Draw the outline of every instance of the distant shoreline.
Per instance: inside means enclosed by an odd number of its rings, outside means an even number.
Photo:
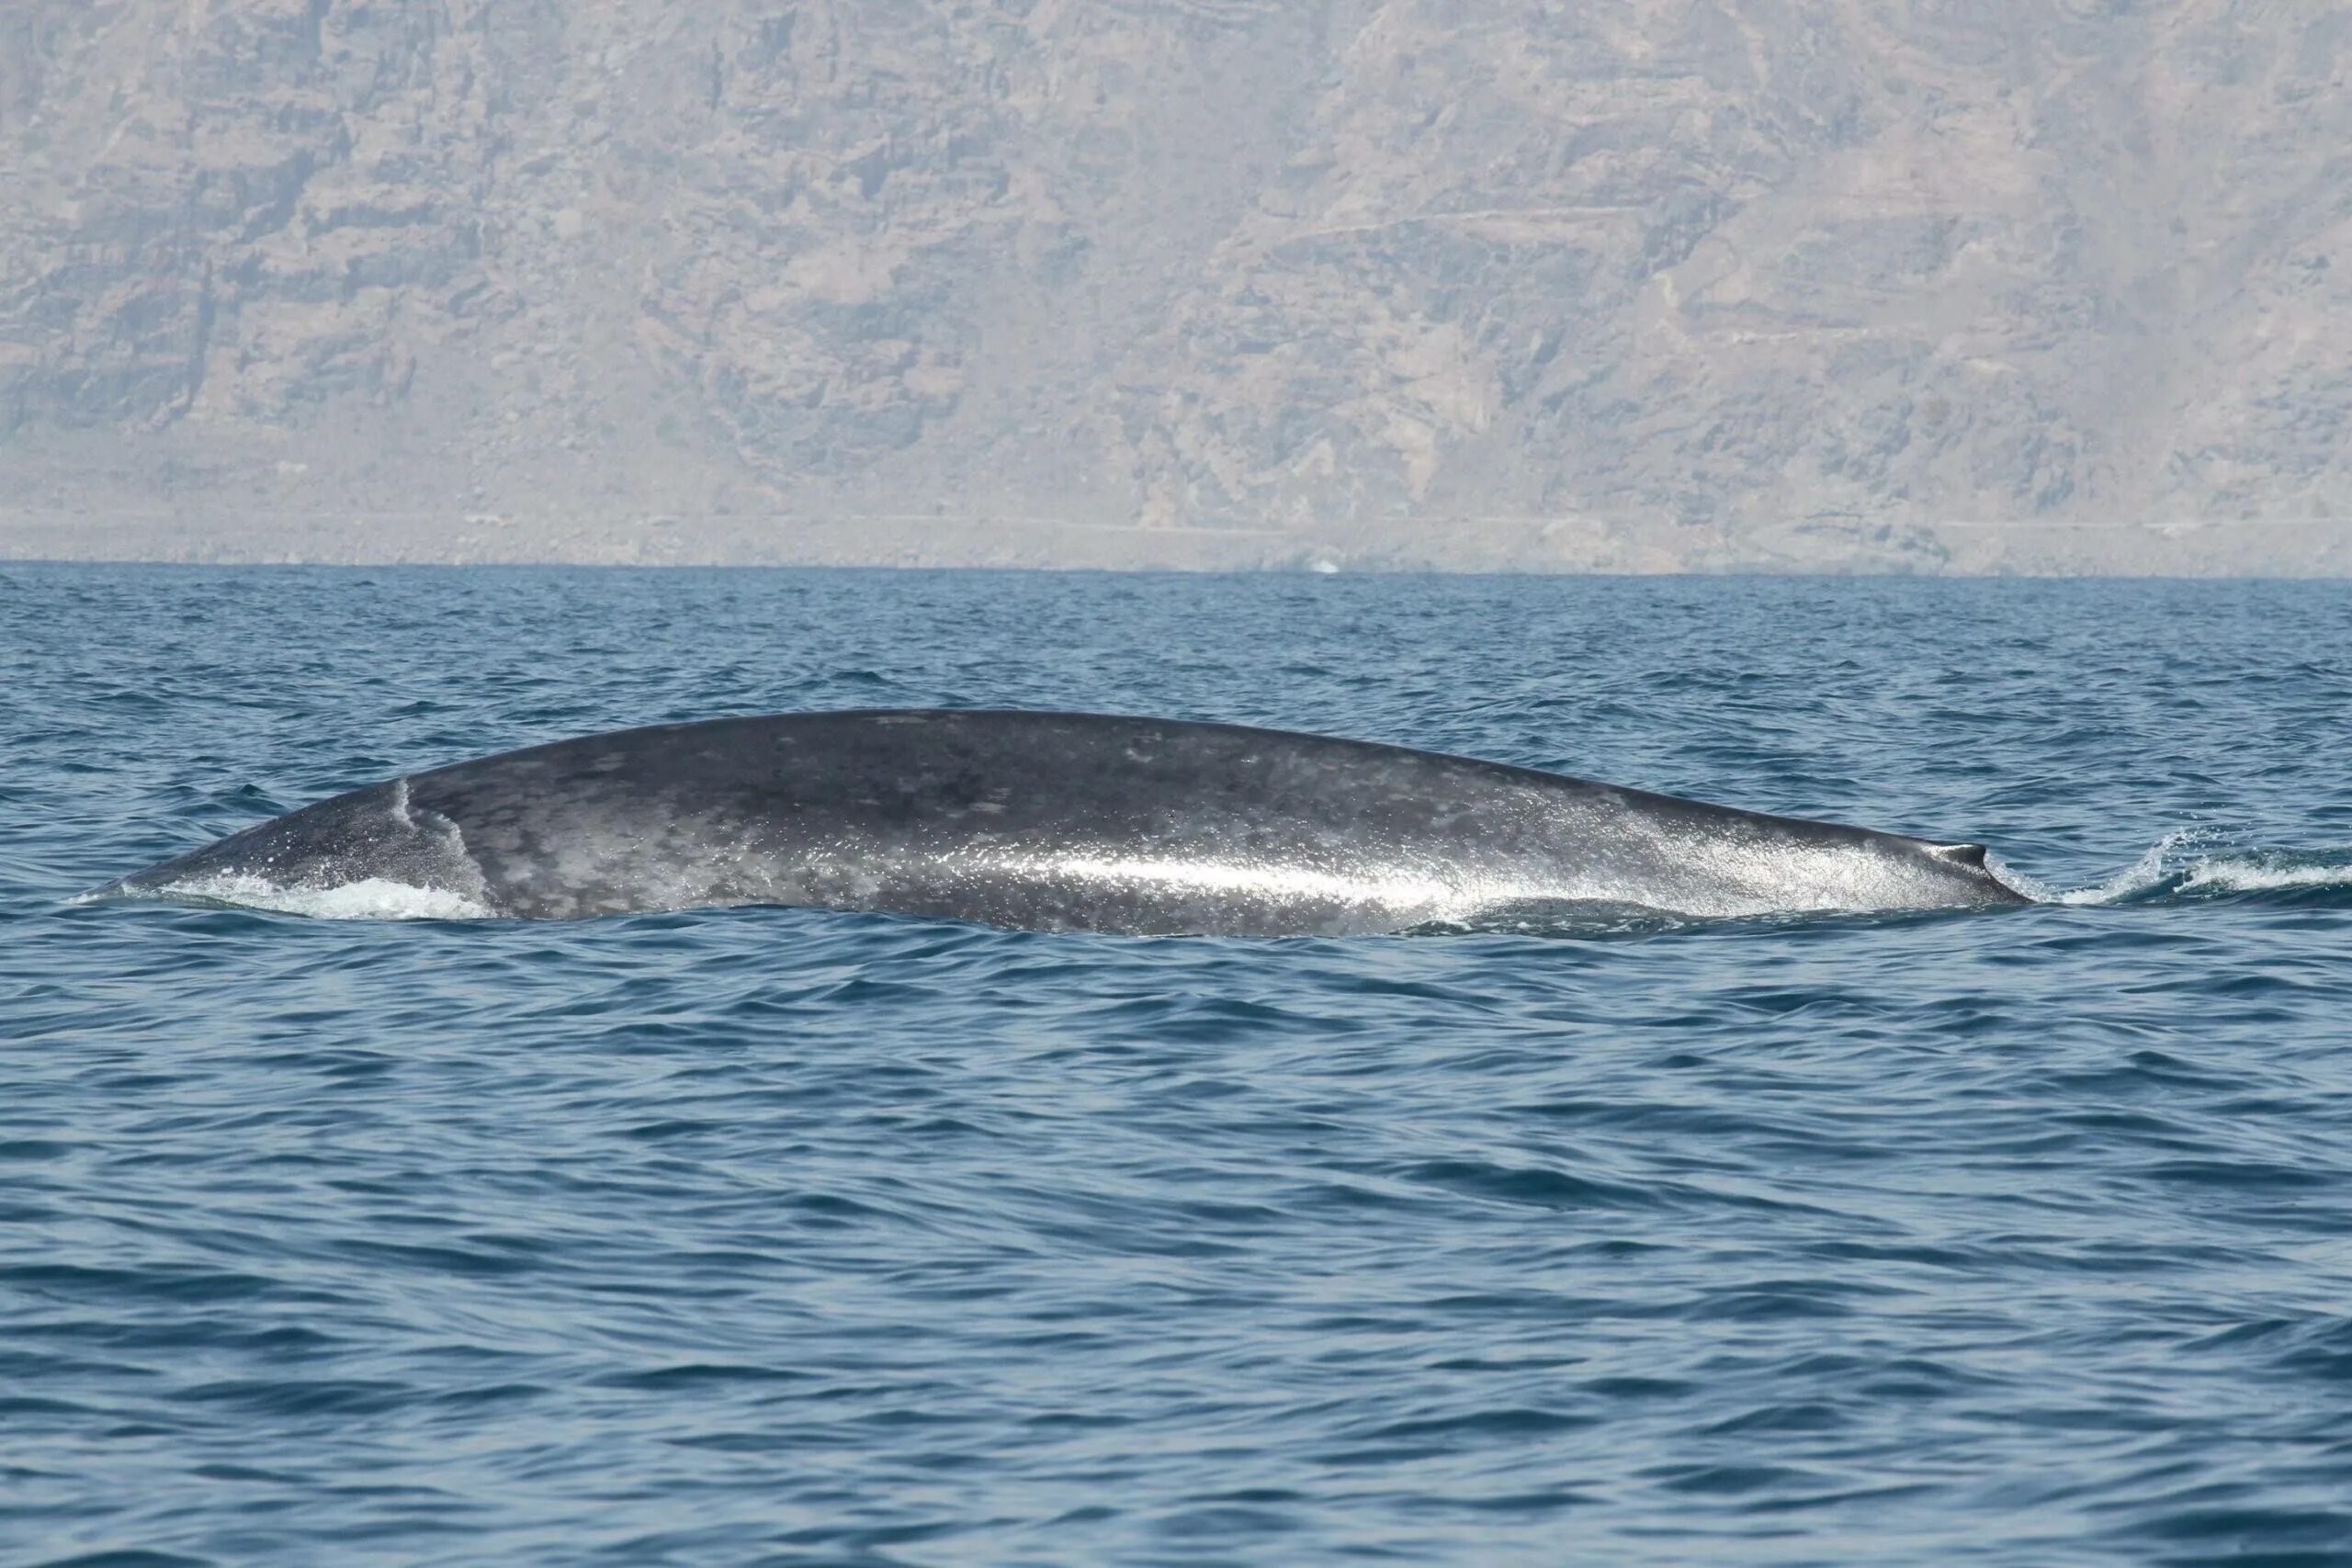
[[[1730,527],[1570,517],[1439,517],[1384,520],[1346,529],[1141,525],[1023,517],[727,515],[574,519],[372,512],[249,514],[238,518],[0,508],[0,561],[241,566],[748,567],[1148,571],[1401,572],[1608,575],[1961,576],[2352,579],[2352,519],[1883,522],[1837,516]]]

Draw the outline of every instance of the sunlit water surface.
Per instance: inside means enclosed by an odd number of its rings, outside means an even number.
[[[108,1564],[1456,1562],[2335,1562],[2352,1559],[2352,599],[2343,586],[7,568],[0,589],[0,1561]],[[2049,904],[2010,914],[1735,922],[1338,941],[1125,941],[771,909],[536,925],[68,904],[79,889],[323,795],[467,756],[619,726],[732,713],[900,705],[1044,705],[1232,719],[1451,750],[1770,810],[1984,841]]]

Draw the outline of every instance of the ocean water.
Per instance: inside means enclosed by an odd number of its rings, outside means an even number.
[[[151,1567],[269,1563],[2340,1562],[2352,1558],[2352,596],[2346,585],[21,568],[0,584],[0,1562]],[[764,908],[538,925],[69,903],[78,890],[322,795],[461,757],[618,726],[736,712],[926,704],[1107,708],[1284,726],[1455,750],[1761,808],[1984,842],[2043,905],[2002,914],[1791,919],[1332,941],[1120,940]]]

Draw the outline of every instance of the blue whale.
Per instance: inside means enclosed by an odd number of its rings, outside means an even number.
[[[806,713],[656,726],[560,741],[397,778],[295,810],[96,890],[92,896],[253,905],[327,913],[551,919],[742,905],[783,905],[963,919],[1023,930],[1260,936],[1374,933],[1490,922],[1594,907],[1706,918],[1816,911],[1996,908],[2030,901],[1990,874],[1984,848],[1733,809],[1508,765],[1386,745],[1216,723],[1028,711],[910,710]]]

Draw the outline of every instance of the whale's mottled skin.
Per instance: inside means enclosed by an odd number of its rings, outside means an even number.
[[[1351,934],[1466,923],[1566,906],[1609,905],[1700,917],[2000,906],[2028,901],[1987,873],[1983,849],[1736,810],[1520,768],[1385,745],[1227,725],[1085,714],[926,710],[813,713],[656,726],[543,745],[396,779],[296,810],[99,890],[102,895],[249,901],[365,886],[421,890],[439,912],[540,919],[754,903],[888,912],[1021,928],[1151,934]]]

